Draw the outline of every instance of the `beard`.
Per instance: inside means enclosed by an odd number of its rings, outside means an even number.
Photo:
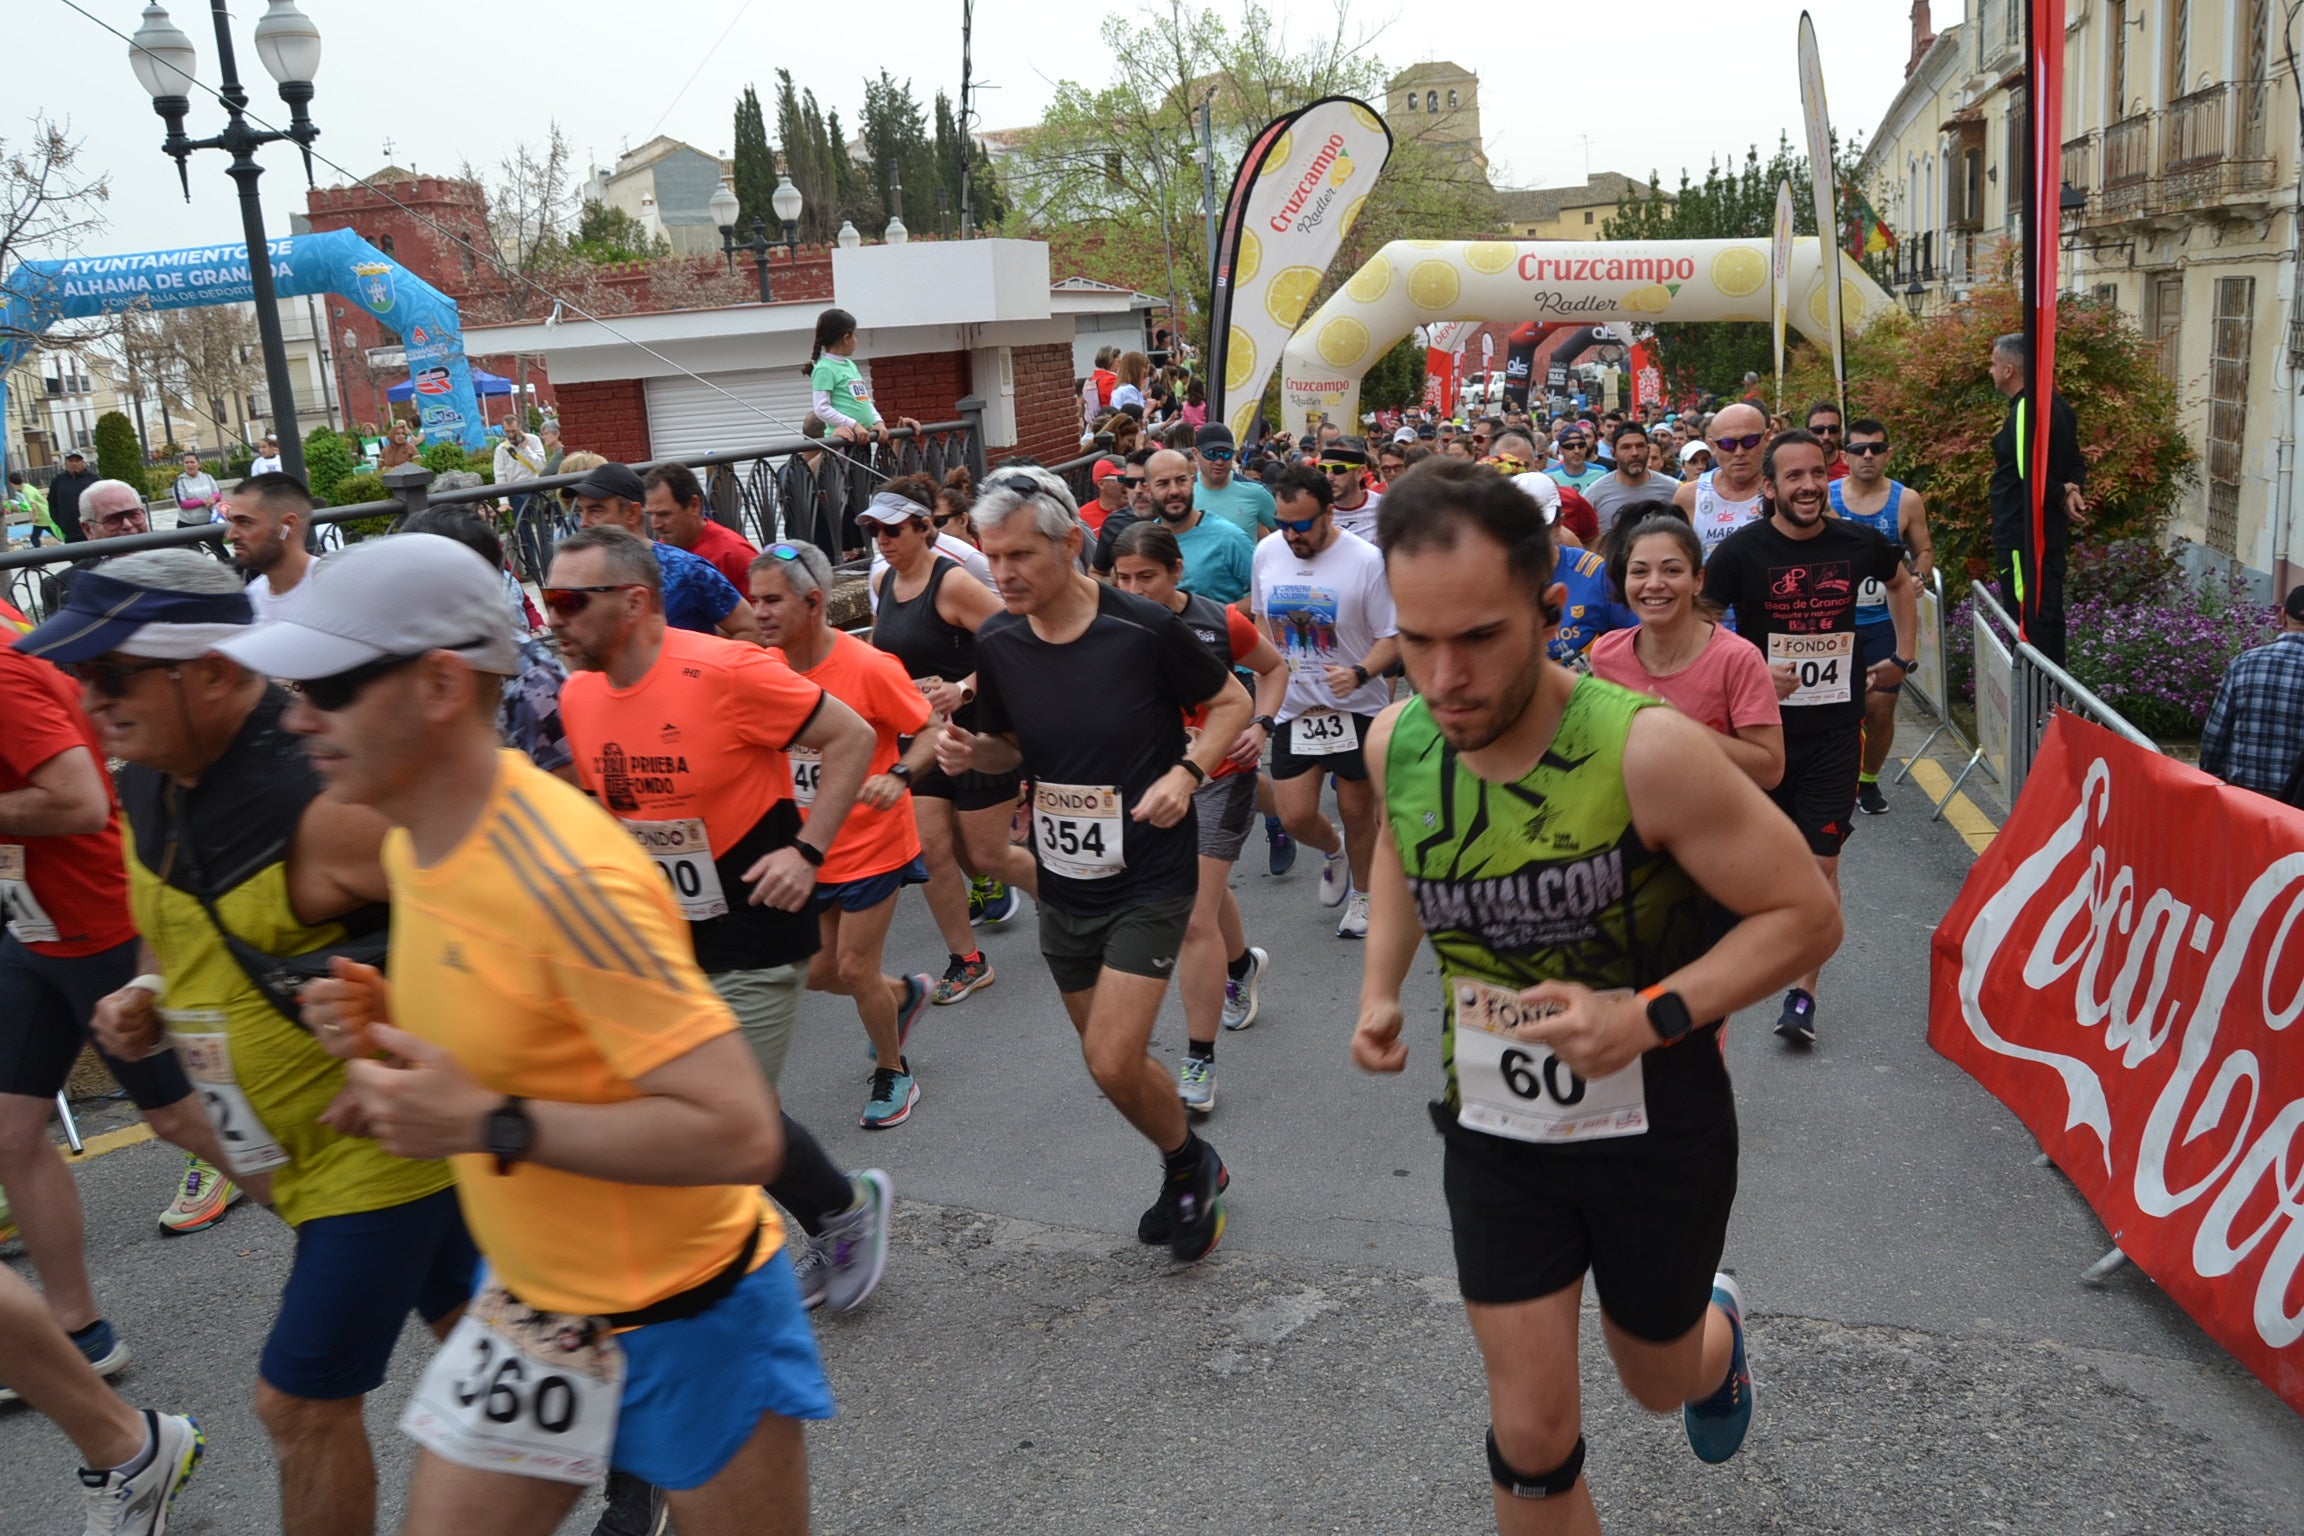
[[[1525,714],[1540,683],[1545,654],[1540,645],[1523,667],[1507,681],[1495,701],[1485,713],[1463,723],[1451,724],[1434,715],[1435,725],[1448,745],[1459,753],[1478,751],[1491,745],[1515,726]],[[1440,702],[1452,702],[1443,697]]]

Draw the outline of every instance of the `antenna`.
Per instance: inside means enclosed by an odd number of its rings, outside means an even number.
[[[382,140],[381,151],[386,161],[390,162],[395,150],[394,140],[388,135]]]
[[[974,214],[972,172],[975,149],[972,131],[972,28],[973,0],[962,0],[962,51],[959,114],[959,128],[961,164],[960,197],[960,238],[968,239],[974,236]]]

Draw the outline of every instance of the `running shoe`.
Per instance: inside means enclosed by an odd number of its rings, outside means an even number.
[[[1325,855],[1318,885],[1318,899],[1321,906],[1331,908],[1342,905],[1350,893],[1352,882],[1346,853],[1340,849],[1337,853]]]
[[[971,926],[980,926],[983,921],[984,902],[986,881],[980,877],[970,879],[969,886],[968,911]]]
[[[1185,1108],[1190,1112],[1204,1114],[1211,1112],[1215,1101],[1215,1080],[1212,1060],[1188,1055],[1178,1068],[1179,1096]]]
[[[100,1319],[69,1335],[70,1340],[81,1352],[91,1368],[100,1376],[110,1376],[124,1367],[132,1359],[128,1347],[118,1339],[108,1320]],[[0,1384],[0,1404],[18,1401],[19,1394],[10,1388]]]
[[[1754,1401],[1753,1383],[1747,1357],[1740,1290],[1732,1276],[1717,1272],[1712,1295],[1713,1304],[1721,1308],[1729,1319],[1734,1341],[1728,1373],[1720,1388],[1707,1398],[1683,1405],[1684,1424],[1691,1446],[1700,1460],[1710,1464],[1725,1463],[1738,1452],[1750,1427]]]
[[[905,996],[898,1009],[897,1025],[900,1051],[904,1048],[914,1027],[935,996],[935,985],[928,973],[917,973],[904,978]]]
[[[163,1235],[182,1235],[205,1230],[219,1223],[230,1206],[243,1197],[243,1192],[211,1165],[197,1158],[189,1158],[174,1201],[157,1219]]]
[[[174,1499],[191,1480],[205,1450],[205,1436],[196,1420],[188,1416],[143,1411],[152,1451],[150,1459],[136,1472],[80,1470],[79,1475],[86,1503],[85,1536],[165,1536]]]
[[[628,1472],[610,1470],[604,1491],[607,1506],[594,1526],[592,1536],[664,1536],[669,1522],[667,1500],[663,1490]]]
[[[1007,923],[1019,914],[1023,905],[1023,898],[1014,888],[1004,882],[993,880],[987,883],[988,887],[982,910],[982,925],[995,926]]]
[[[1775,1029],[1776,1033],[1797,1045],[1812,1046],[1816,1040],[1815,1017],[1815,1001],[1811,994],[1801,988],[1792,988],[1786,995]]]
[[[1270,875],[1276,877],[1284,875],[1293,867],[1297,853],[1297,845],[1284,829],[1277,817],[1266,816],[1265,820],[1268,840],[1268,868]]]
[[[1211,1252],[1221,1239],[1225,1225],[1223,1164],[1212,1146],[1202,1143],[1199,1165],[1183,1178],[1168,1180],[1174,1191],[1174,1225],[1169,1241],[1171,1256],[1179,1262],[1196,1262]]]
[[[811,1237],[802,1232],[792,1245],[792,1260],[795,1278],[805,1309],[813,1311],[824,1303],[828,1295],[830,1280],[828,1258]]]
[[[870,1098],[860,1118],[860,1125],[867,1129],[891,1129],[907,1120],[919,1098],[919,1089],[906,1061],[902,1069],[875,1067]]]
[[[1250,966],[1246,976],[1236,980],[1227,978],[1225,1000],[1221,1018],[1222,1026],[1228,1030],[1242,1030],[1251,1026],[1258,1018],[1260,981],[1269,963],[1269,953],[1259,946],[1249,946]]]
[[[1369,898],[1366,893],[1355,891],[1350,894],[1343,916],[1338,925],[1337,934],[1340,939],[1365,940],[1368,930]]]
[[[1175,1187],[1164,1179],[1160,1197],[1141,1215],[1138,1234],[1140,1243],[1155,1245],[1168,1243],[1175,1229]],[[1220,1193],[1229,1187],[1229,1172],[1218,1157],[1217,1162],[1217,1189]]]
[[[1858,792],[1858,809],[1864,814],[1877,816],[1888,814],[1890,807],[1878,782],[1874,781],[1860,781]]]
[[[835,1313],[852,1311],[874,1291],[882,1276],[886,1265],[893,1186],[885,1171],[869,1169],[849,1177],[858,1199],[851,1210],[827,1219],[824,1230],[807,1244],[818,1252],[827,1283],[824,1299]]]
[[[979,952],[973,961],[957,956],[952,957],[944,977],[935,983],[932,1000],[938,1006],[958,1003],[975,991],[994,982],[996,974],[988,959]]]

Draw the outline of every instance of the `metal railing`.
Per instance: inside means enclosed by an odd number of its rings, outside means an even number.
[[[2268,188],[2272,174],[2267,135],[2268,85],[2262,81],[2227,82],[2194,91],[2171,102],[2165,113],[2162,136],[2162,161],[2166,195],[2171,201],[2192,202]]]
[[[2099,206],[2106,217],[2116,217],[2143,212],[2148,205],[2152,181],[2151,144],[2152,113],[2140,113],[2109,125],[2103,132],[2103,195]]]
[[[886,479],[919,472],[940,480],[952,468],[965,466],[980,480],[983,474],[982,402],[971,396],[959,401],[960,419],[892,431],[890,447],[854,448],[796,436],[727,452],[661,459],[633,465],[640,472],[676,463],[686,465],[703,482],[711,515],[759,546],[781,539],[818,543],[839,558],[855,535],[854,515]],[[319,509],[312,517],[314,547],[331,550],[364,534],[348,525],[383,518],[395,521],[433,505],[474,507],[510,503],[493,513],[514,570],[527,581],[541,580],[558,539],[576,527],[557,493],[585,479],[584,473],[434,492],[434,473],[419,463],[400,466],[383,474],[390,499]],[[0,554],[0,578],[9,601],[37,621],[56,601],[55,569],[148,549],[223,545],[224,527],[212,523],[69,544],[49,544]]]

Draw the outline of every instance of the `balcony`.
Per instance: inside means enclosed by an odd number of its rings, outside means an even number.
[[[2222,82],[2177,99],[2167,108],[2163,132],[2162,161],[2165,201],[2171,206],[2196,207],[2265,192],[2271,186],[2273,169],[2268,138],[2269,91],[2267,81]]]
[[[2065,142],[2061,148],[2060,179],[2063,188],[2085,200],[2080,206],[2064,208],[2063,215],[2068,224],[2075,218],[2085,221],[2088,209],[2096,202],[2098,142],[2095,134],[2091,133]]]
[[[2092,211],[2107,219],[2134,217],[2149,211],[2154,191],[2150,148],[2153,113],[2141,113],[2112,124],[2104,130],[2102,142],[2103,196],[2092,205]]]

